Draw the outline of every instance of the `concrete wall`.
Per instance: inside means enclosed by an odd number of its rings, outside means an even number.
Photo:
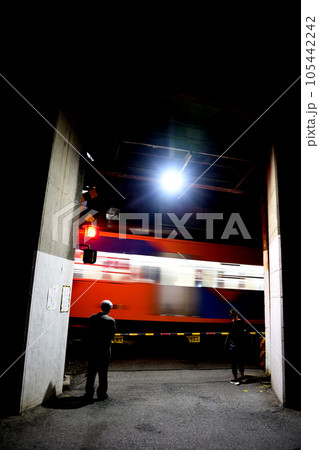
[[[54,130],[20,97],[14,93],[10,86],[1,85],[1,107],[3,111],[1,129],[2,169],[8,181],[4,190],[3,209],[6,233],[2,234],[1,245],[2,264],[6,270],[3,276],[1,314],[2,320],[9,324],[0,328],[1,355],[0,362],[0,415],[19,414],[26,339],[26,327],[28,323],[32,285],[35,261],[35,252],[38,248],[39,234],[54,134]],[[58,113],[58,102],[51,102],[39,87],[39,80],[34,80],[34,91],[30,82],[24,85],[25,75],[20,72],[7,78],[37,107],[50,123],[55,124]],[[52,92],[46,88],[45,92]],[[32,90],[35,94],[30,96]]]
[[[73,220],[75,205],[80,205],[82,182],[81,174],[80,155],[56,132],[54,137],[43,209],[38,248],[36,254],[27,337],[20,408],[21,411],[40,403],[54,393],[58,394],[62,392],[69,313],[61,311],[61,299],[63,286],[72,286],[74,252],[73,241]],[[79,141],[70,122],[64,114],[60,112],[55,128],[76,148],[80,151]]]
[[[278,172],[278,189],[279,195],[280,217],[281,262],[282,270],[283,302],[284,324],[285,356],[285,406],[297,409],[301,409],[301,274],[301,263],[300,259],[301,239],[301,203],[300,194],[301,190],[299,173],[300,171],[300,155],[295,150],[301,140],[296,135],[294,140],[288,147],[290,151],[294,153],[293,166],[287,169],[287,153],[280,150],[276,152]]]
[[[269,328],[266,329],[266,349],[268,370],[271,375],[271,379],[272,387],[281,403],[285,404],[285,375],[284,342],[283,303],[282,271],[281,250],[281,242],[279,208],[278,180],[276,154],[273,147],[270,156],[267,178],[267,199],[268,221],[268,239],[269,289],[269,302],[266,303],[266,308],[265,317],[269,317]]]

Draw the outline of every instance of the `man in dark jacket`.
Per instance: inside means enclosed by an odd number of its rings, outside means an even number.
[[[114,319],[108,315],[113,305],[111,301],[107,300],[103,300],[101,304],[101,312],[93,315],[89,318],[88,331],[88,364],[87,379],[84,400],[87,401],[92,401],[94,394],[94,384],[97,372],[99,377],[99,384],[97,390],[97,396],[98,400],[103,400],[107,398],[108,380],[108,370],[111,353],[111,342],[116,331],[116,323]]]
[[[235,309],[231,309],[230,313],[232,320],[229,325],[229,333],[226,340],[225,346],[230,358],[231,366],[234,379],[229,382],[233,384],[238,385],[247,381],[244,374],[244,359],[245,341],[246,335],[245,324],[243,320],[238,317],[238,313]],[[239,370],[241,376],[238,380],[237,369]]]

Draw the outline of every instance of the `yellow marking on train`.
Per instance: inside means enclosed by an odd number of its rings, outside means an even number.
[[[186,333],[177,333],[177,335],[181,336],[185,334]]]
[[[154,336],[154,333],[145,333],[146,336]]]
[[[230,333],[226,332],[223,332],[220,334],[224,335],[228,335]]]
[[[198,332],[193,332],[192,335],[200,335],[200,333]]]
[[[129,336],[136,336],[139,334],[135,333],[129,333]]]

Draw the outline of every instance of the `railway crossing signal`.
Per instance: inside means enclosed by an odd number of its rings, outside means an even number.
[[[97,256],[97,250],[95,250],[91,249],[89,245],[85,244],[80,244],[81,247],[84,246],[87,248],[83,249],[83,263],[86,264],[93,264],[96,262]]]

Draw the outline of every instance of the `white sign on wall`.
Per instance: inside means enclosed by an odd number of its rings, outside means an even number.
[[[47,310],[51,311],[57,309],[58,301],[58,285],[51,285],[53,286],[49,286],[47,297]]]

